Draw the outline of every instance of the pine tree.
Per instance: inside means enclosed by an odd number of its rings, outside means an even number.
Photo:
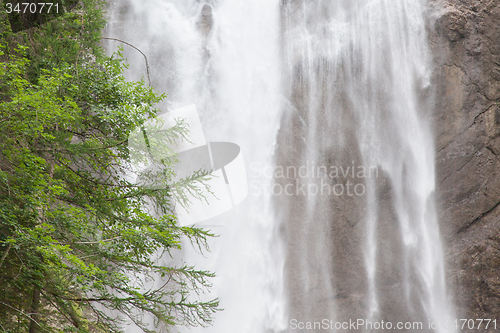
[[[146,332],[153,332],[147,323],[142,322],[143,315],[148,314],[155,319],[157,326],[153,331],[168,330],[175,325],[205,325],[211,322],[213,313],[218,310],[218,300],[200,301],[195,295],[208,290],[211,272],[200,271],[189,265],[167,267],[158,264],[156,259],[166,254],[174,256],[184,238],[201,250],[207,250],[207,238],[214,236],[208,230],[179,226],[171,210],[174,190],[178,192],[180,184],[172,183],[175,155],[169,154],[160,161],[164,186],[148,187],[139,186],[124,177],[130,170],[130,159],[148,159],[147,153],[129,151],[128,142],[130,133],[157,114],[156,104],[167,96],[157,93],[143,82],[127,82],[122,75],[125,65],[119,52],[108,58],[100,47],[100,32],[104,23],[102,1],[86,0],[66,8],[66,12],[36,27],[13,34],[5,12],[0,18],[0,225],[0,330],[10,332],[121,332],[121,319],[132,320]],[[184,135],[186,128],[180,123],[155,141],[161,145]],[[198,183],[208,176],[202,172],[189,181]],[[159,277],[164,282],[158,285],[151,282]]]

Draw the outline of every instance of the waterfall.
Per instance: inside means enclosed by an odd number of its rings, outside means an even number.
[[[443,252],[434,202],[435,182],[432,110],[431,60],[425,32],[426,2],[417,0],[297,1],[285,1],[282,12],[287,97],[291,102],[278,141],[281,145],[281,166],[311,166],[305,175],[293,175],[298,183],[306,185],[307,191],[332,190],[332,194],[322,192],[309,198],[299,195],[281,199],[283,219],[290,239],[301,248],[288,258],[287,283],[295,296],[291,317],[302,323],[328,318],[340,322],[361,319],[365,322],[422,323],[422,330],[441,332],[452,331],[450,323],[454,315],[445,281]],[[359,330],[392,331],[388,329],[364,325]],[[291,202],[300,206],[290,213]],[[323,167],[323,176],[313,173]],[[302,140],[290,145],[298,135]]]
[[[332,324],[361,319],[365,322],[422,323],[422,329],[408,328],[399,331],[453,332],[452,324],[445,327],[445,320],[455,318],[452,303],[445,281],[443,249],[434,201],[435,189],[434,145],[432,126],[433,91],[431,58],[426,39],[426,0],[255,0],[251,1],[233,0],[125,0],[109,2],[109,22],[104,35],[125,41],[140,49],[148,58],[152,85],[169,96],[160,107],[163,112],[196,103],[207,141],[229,141],[239,145],[245,160],[249,189],[248,199],[232,210],[202,223],[221,236],[211,241],[212,252],[204,257],[186,245],[181,255],[186,262],[217,272],[211,296],[220,297],[223,311],[216,315],[214,327],[192,328],[188,332],[293,332],[297,323],[328,322],[330,331],[347,331]],[[145,78],[146,73],[143,55],[125,45],[124,54],[131,66],[126,74],[131,79]],[[358,327],[359,331],[394,331],[397,327],[376,329],[365,326]],[[107,46],[111,49],[120,43],[110,41]],[[322,330],[314,326],[310,332]]]
[[[192,328],[189,332],[257,332],[279,331],[286,327],[284,291],[282,281],[284,257],[271,204],[271,195],[266,190],[272,180],[263,176],[263,170],[273,168],[273,158],[282,105],[279,47],[279,3],[267,0],[251,1],[200,2],[196,1],[129,0],[110,3],[108,25],[105,31],[106,36],[123,40],[137,47],[148,57],[152,85],[158,90],[168,94],[165,104],[160,106],[162,111],[172,110],[191,104],[196,104],[207,141],[226,141],[238,144],[245,160],[250,192],[245,201],[232,210],[200,224],[207,227],[220,236],[210,241],[211,252],[202,256],[186,244],[181,255],[185,262],[198,268],[216,272],[217,276],[213,281],[210,298],[219,297],[222,310],[216,315],[214,326],[205,328]],[[131,79],[145,78],[146,72],[143,56],[132,48],[125,46],[124,53],[130,65],[127,75]],[[106,45],[111,48],[119,43]]]

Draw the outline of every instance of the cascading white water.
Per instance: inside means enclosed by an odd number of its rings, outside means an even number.
[[[361,318],[375,323],[382,320],[421,321],[427,331],[446,332],[445,321],[453,319],[453,310],[445,283],[443,252],[433,198],[435,189],[434,168],[434,145],[430,120],[432,107],[431,62],[425,31],[426,0],[384,0],[294,1],[286,1],[284,12],[289,97],[293,102],[291,113],[303,120],[303,137],[305,142],[296,163],[329,164],[334,165],[376,167],[381,177],[361,177],[366,192],[356,198],[337,196],[333,202],[317,197],[305,204],[309,209],[300,217],[319,230],[344,224],[350,231],[329,233],[333,249],[315,246],[302,252],[292,265],[292,272],[299,271],[305,286],[302,303],[294,310],[299,317],[320,301],[315,294],[329,293],[332,285],[337,298],[314,312],[340,321]],[[334,257],[332,265],[320,257],[325,253],[338,256],[345,252],[349,261],[340,262]],[[300,272],[305,263],[313,261],[317,266],[316,273]],[[317,280],[320,292],[313,292],[306,286],[309,280]],[[355,263],[357,259],[364,261],[364,273]],[[336,273],[324,269],[328,265],[339,268]],[[313,216],[328,216],[320,221],[312,221]],[[429,329],[428,322],[435,323],[436,329]],[[312,321],[320,318],[301,318]]]
[[[204,258],[186,248],[183,253],[185,261],[217,273],[212,296],[220,297],[224,311],[217,313],[214,327],[190,329],[190,332],[274,332],[293,331],[288,323],[293,317],[303,321],[363,319],[373,321],[403,321],[442,322],[455,316],[445,283],[443,252],[433,199],[435,189],[434,146],[430,121],[432,106],[431,61],[425,33],[426,0],[420,0],[275,0],[242,1],[129,0],[110,3],[110,19],[106,35],[124,40],[136,46],[149,57],[152,85],[169,95],[163,109],[171,109],[197,103],[207,141],[229,141],[239,144],[246,161],[250,192],[246,201],[231,211],[206,222],[221,236],[212,241],[212,252]],[[362,177],[361,182],[366,192],[357,196],[287,195],[272,196],[273,176],[277,177],[275,163],[283,167],[308,165],[376,167],[378,177]],[[133,50],[124,49],[131,68],[127,74],[134,80],[145,76],[144,58]],[[287,244],[284,248],[277,228],[282,223]],[[434,330],[424,326],[424,331],[452,332],[441,325]],[[286,188],[290,179],[275,179],[277,185]],[[318,175],[296,180],[310,185]],[[335,183],[346,179],[326,179]]]
[[[281,112],[279,45],[279,4],[275,1],[222,1],[204,3],[197,1],[130,0],[110,3],[110,20],[105,32],[107,36],[123,40],[137,47],[148,57],[152,84],[159,91],[168,93],[167,103],[161,106],[164,111],[192,104],[197,105],[207,141],[228,141],[238,144],[244,157],[251,190],[245,201],[233,210],[202,223],[221,236],[210,241],[212,252],[203,257],[186,244],[181,255],[185,262],[197,268],[217,272],[209,298],[220,297],[222,311],[216,314],[214,326],[193,328],[188,332],[260,332],[279,331],[286,327],[284,291],[282,281],[284,254],[277,236],[277,229],[271,205],[271,195],[264,190],[272,180],[263,176],[263,170],[272,167],[274,148]],[[141,54],[125,46],[125,56],[131,66],[127,74],[132,79],[145,78],[145,65]]]
[[[434,323],[453,318],[452,308],[446,290],[443,253],[433,198],[435,189],[434,168],[434,145],[426,96],[418,95],[430,87],[431,66],[425,31],[425,1],[361,1],[350,10],[356,13],[351,19],[347,19],[352,51],[359,53],[359,62],[352,63],[351,68],[360,67],[363,73],[359,80],[354,80],[353,94],[355,98],[353,109],[356,113],[361,125],[358,137],[363,163],[370,165],[377,163],[390,181],[392,189],[392,204],[402,240],[404,269],[402,273],[402,285],[409,312],[413,312],[415,307],[422,306],[424,317]],[[377,210],[372,203],[377,199],[373,190],[368,200],[368,219],[367,246],[365,250],[370,302],[368,318],[382,317],[378,299],[384,296],[377,291],[378,278],[376,274],[378,243],[375,239],[385,237],[377,233]],[[436,330],[442,332],[449,331],[442,326]],[[418,299],[412,301],[412,294]]]

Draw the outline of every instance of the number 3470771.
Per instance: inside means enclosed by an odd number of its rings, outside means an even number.
[[[29,13],[33,14],[37,13],[41,14],[42,13],[48,13],[52,12],[59,13],[59,3],[20,3],[14,4],[10,3],[6,3],[6,13],[10,14],[11,13]]]

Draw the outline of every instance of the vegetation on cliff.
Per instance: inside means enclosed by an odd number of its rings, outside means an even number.
[[[100,32],[104,24],[102,0],[84,0],[77,2],[60,2],[62,12],[52,17],[35,18],[11,17],[5,11],[7,2],[2,4],[0,19],[0,284],[0,332],[120,332],[122,319],[134,322],[146,332],[167,330],[174,325],[203,325],[209,323],[218,305],[218,300],[202,301],[190,295],[205,291],[210,286],[208,280],[214,274],[186,265],[166,267],[158,264],[154,259],[178,249],[185,238],[201,250],[207,250],[207,238],[213,236],[205,230],[179,226],[170,209],[172,194],[169,187],[143,188],[126,179],[130,157],[127,141],[131,131],[157,114],[154,105],[166,97],[141,82],[126,82],[122,74],[125,67],[119,53],[111,57],[105,55],[100,46]],[[167,141],[182,134],[183,129],[180,125],[164,136]],[[162,166],[170,175],[175,158],[161,160]],[[156,328],[143,321],[145,315],[155,318]],[[20,31],[12,32],[12,24]]]

